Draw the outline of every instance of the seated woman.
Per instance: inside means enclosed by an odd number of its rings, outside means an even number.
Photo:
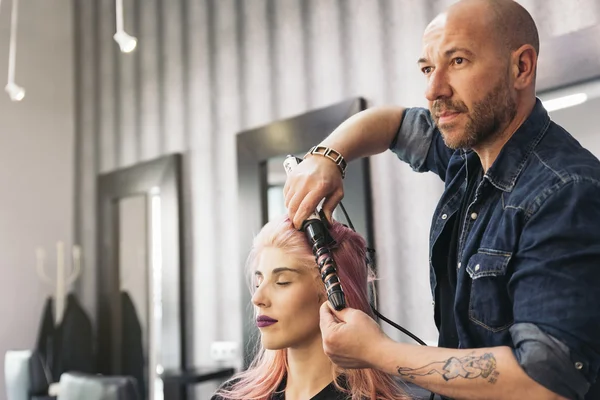
[[[343,369],[336,367],[324,353],[319,325],[319,309],[322,303],[327,300],[325,289],[309,244],[303,232],[295,230],[288,218],[266,224],[254,240],[253,247],[248,260],[248,269],[255,287],[252,299],[255,308],[256,322],[261,334],[261,341],[255,358],[247,370],[236,375],[219,389],[212,400],[270,399],[355,400],[371,399],[376,400],[409,399],[389,375],[373,369]],[[329,231],[337,244],[332,250],[345,295],[347,306],[361,310],[373,316],[368,299],[368,280],[372,275],[366,264],[366,244],[360,235],[335,221]]]

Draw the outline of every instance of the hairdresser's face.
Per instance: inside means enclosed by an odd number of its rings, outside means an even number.
[[[257,311],[259,328],[263,347],[272,350],[287,348],[301,348],[320,343],[321,339],[319,324],[319,307],[324,300],[318,289],[318,268],[310,269],[299,264],[299,260],[278,248],[268,247],[261,251],[254,277],[256,289],[252,299]],[[271,324],[267,321],[260,322],[266,317],[278,321]]]
[[[454,149],[461,148],[476,148],[492,141],[498,133],[503,131],[516,114],[516,103],[509,79],[509,52],[505,50],[490,28],[490,11],[483,6],[471,6],[467,9],[451,11],[438,17],[427,27],[423,39],[423,50],[418,64],[427,81],[426,96],[432,116],[447,146]]]

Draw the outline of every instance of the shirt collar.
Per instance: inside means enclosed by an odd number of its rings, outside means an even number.
[[[539,99],[536,99],[536,103],[531,113],[525,121],[517,130],[502,148],[497,158],[487,172],[485,176],[493,185],[499,189],[507,192],[511,192],[528,158],[531,154],[546,132],[550,123],[550,118]]]

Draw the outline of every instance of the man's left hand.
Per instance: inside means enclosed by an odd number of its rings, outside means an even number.
[[[335,364],[343,368],[376,368],[375,364],[377,359],[376,349],[386,341],[390,340],[372,318],[360,310],[349,308],[337,311],[326,300],[320,308],[320,325],[325,353]]]

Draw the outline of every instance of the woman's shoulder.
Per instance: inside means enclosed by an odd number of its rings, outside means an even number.
[[[211,397],[211,400],[225,400],[224,398],[217,394],[218,393],[222,390],[231,390],[236,383],[239,382],[239,378],[235,378],[224,382],[218,389],[216,393]]]

